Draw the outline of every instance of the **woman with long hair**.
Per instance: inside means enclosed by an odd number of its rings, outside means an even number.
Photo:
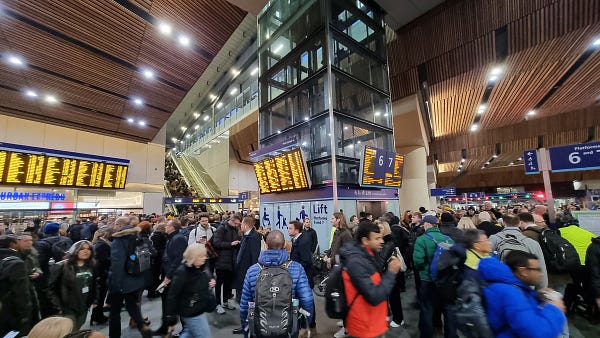
[[[338,212],[334,212],[331,220],[332,226],[336,229],[333,235],[331,246],[329,253],[325,257],[324,259],[327,263],[329,269],[335,264],[336,255],[340,254],[339,253],[339,249],[346,243],[352,241],[352,235],[348,227],[344,213]]]
[[[83,325],[87,316],[88,310],[96,300],[96,278],[95,263],[92,243],[86,240],[82,240],[73,244],[69,250],[65,259],[54,265],[51,271],[48,289],[48,295],[56,313],[62,316],[69,318],[73,321],[73,330],[76,331]]]
[[[187,247],[183,254],[183,264],[180,265],[175,272],[167,296],[166,314],[165,321],[170,325],[175,325],[177,321],[177,315],[179,315],[184,325],[180,337],[191,338],[209,338],[211,334],[207,316],[206,313],[214,310],[217,304],[215,297],[210,289],[216,285],[215,280],[210,278],[204,267],[207,257],[205,246],[198,243],[193,243]]]

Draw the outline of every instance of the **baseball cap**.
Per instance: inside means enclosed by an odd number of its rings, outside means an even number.
[[[436,216],[432,215],[426,215],[418,222],[421,224],[426,222],[432,224],[437,224],[438,222],[438,220]]]

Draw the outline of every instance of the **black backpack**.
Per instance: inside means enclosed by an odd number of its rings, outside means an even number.
[[[293,281],[290,273],[288,269],[290,262],[280,266],[264,266],[259,264],[261,269],[258,275],[255,290],[255,306],[253,316],[253,327],[249,327],[255,337],[290,337],[297,328],[297,319],[294,315],[292,300]]]
[[[83,229],[83,224],[73,224],[67,229],[68,236],[73,242],[74,243],[82,239],[81,233]]]
[[[50,253],[50,257],[56,262],[62,261],[66,255],[72,244],[68,239],[60,236],[53,237],[49,237],[44,239],[42,239],[51,245]]]
[[[86,240],[90,241],[93,239],[93,235],[91,230],[92,222],[87,222],[83,224],[81,229],[80,232],[80,239],[82,240]]]
[[[345,321],[349,311],[359,294],[357,294],[349,305],[347,302],[343,278],[343,268],[340,264],[336,264],[331,270],[328,275],[325,287],[325,311],[329,318],[336,319],[341,319]]]
[[[578,269],[581,265],[579,255],[573,245],[564,238],[560,236],[560,232],[546,228],[540,231],[540,230],[533,228],[528,228],[539,233],[539,243],[542,250],[548,271],[556,273],[563,273],[572,272]]]
[[[453,304],[457,298],[457,291],[464,279],[465,264],[466,256],[462,256],[455,250],[447,250],[442,251],[437,262],[437,275],[435,279],[435,284],[440,298],[444,304]]]
[[[128,257],[126,265],[126,271],[128,274],[137,275],[141,274],[150,269],[151,267],[152,254],[150,248],[139,235],[133,239],[134,240],[130,239],[128,245]]]

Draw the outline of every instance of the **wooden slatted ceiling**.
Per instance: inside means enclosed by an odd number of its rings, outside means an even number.
[[[563,86],[556,91],[545,104],[541,107],[540,112],[544,115],[553,115],[564,111],[572,107],[577,109],[589,106],[600,99],[600,71],[600,52],[597,52],[585,63],[565,82]]]
[[[145,22],[140,18],[125,10],[115,2],[111,1],[61,1],[58,6],[56,1],[40,0],[36,1],[14,1],[4,2],[4,6],[21,15],[33,19],[43,25],[64,33],[72,37],[76,37],[80,40],[127,62],[135,64],[145,28]]]
[[[73,105],[62,104],[50,107],[33,103],[18,92],[4,90],[12,99],[2,97],[0,104],[8,114],[89,130],[109,128],[108,132],[125,138],[150,140],[163,125],[184,96],[209,66],[211,54],[216,54],[244,18],[245,12],[223,0],[139,0],[130,2],[154,17],[172,24],[176,33],[188,33],[194,44],[194,48],[180,48],[175,37],[163,37],[153,24],[114,1],[74,1],[24,0],[4,2],[0,5],[6,11],[0,17],[0,53],[13,53],[23,56],[31,67],[16,70],[1,66],[0,85],[21,90],[26,87],[53,93],[62,101]],[[151,81],[145,79],[137,69],[146,67],[154,70],[158,78]],[[146,121],[150,125],[143,129],[125,122],[128,117]],[[131,97],[142,97],[147,105],[142,108],[132,106]],[[63,119],[57,110],[64,111]]]
[[[496,127],[513,124],[523,120],[527,112],[532,109],[553,87],[572,65],[585,51],[594,35],[589,28],[572,32],[560,38],[554,39],[509,56],[505,64],[505,72],[492,91],[488,105],[488,111],[483,115],[481,123],[484,128]],[[525,32],[513,34],[522,37]],[[538,113],[538,117],[543,115]]]

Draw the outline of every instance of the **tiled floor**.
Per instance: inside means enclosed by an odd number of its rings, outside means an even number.
[[[408,291],[402,294],[402,299],[406,326],[388,331],[387,338],[399,338],[418,337],[418,308],[415,297],[414,286],[411,277],[407,284]],[[225,337],[232,337],[232,330],[239,326],[239,312],[236,310],[228,310],[225,314],[219,316],[216,312],[209,314],[209,319],[212,337],[218,338]],[[325,313],[323,298],[316,297],[317,315],[317,338],[333,337],[333,333],[337,332],[336,320],[329,319]],[[600,325],[593,325],[583,318],[577,316],[573,318],[569,318],[569,326],[571,337],[575,338],[586,337],[600,337]],[[148,317],[152,322],[151,327],[155,329],[160,326],[161,306],[160,299],[149,300],[144,297],[142,306],[143,314]],[[141,336],[137,331],[129,328],[128,325],[129,318],[125,312],[122,313],[122,338],[137,338]],[[92,329],[108,334],[108,325],[101,326],[93,326]],[[436,337],[442,337],[441,330]],[[89,327],[89,320],[84,327],[85,328]],[[177,327],[176,332],[180,331],[180,326]]]

